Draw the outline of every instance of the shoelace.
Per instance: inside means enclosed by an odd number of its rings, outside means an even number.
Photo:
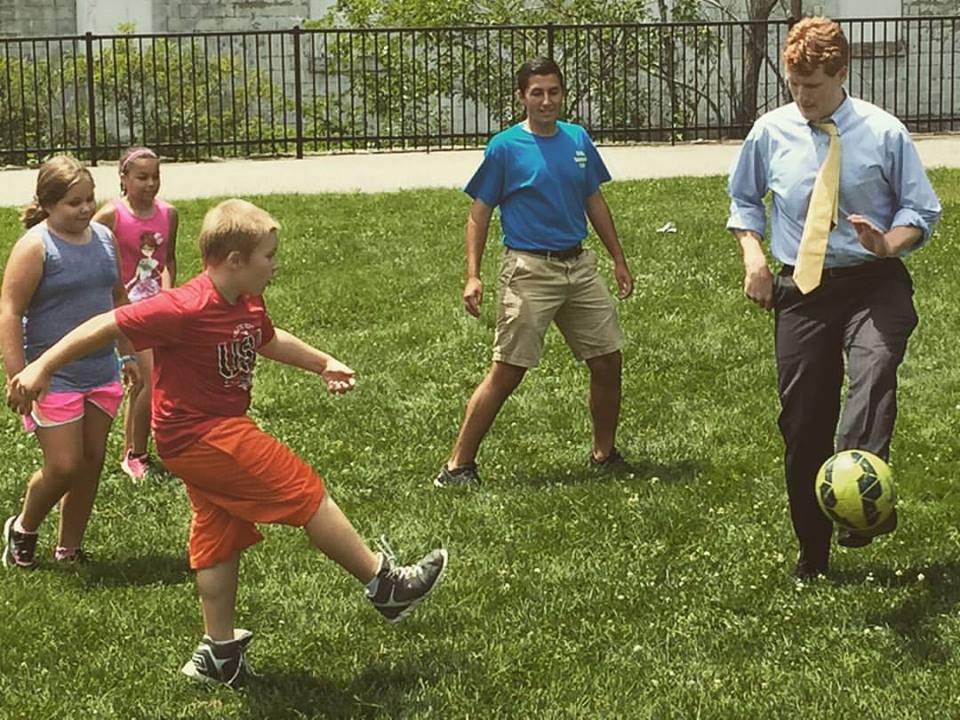
[[[378,540],[378,546],[385,559],[390,563],[390,569],[388,572],[388,576],[395,580],[406,580],[420,577],[423,571],[419,565],[403,566],[397,565],[396,556],[385,534],[382,534]]]
[[[377,542],[378,548],[386,560],[392,564],[396,563],[396,556],[385,534],[381,534]]]

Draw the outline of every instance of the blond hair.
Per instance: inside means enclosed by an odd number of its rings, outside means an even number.
[[[223,201],[207,212],[204,218],[199,238],[199,246],[204,263],[216,265],[223,261],[231,252],[238,251],[243,259],[248,259],[262,238],[280,227],[276,219],[264,210],[247,201],[234,198]]]
[[[45,161],[41,166],[38,173],[35,195],[31,203],[23,208],[20,219],[25,228],[30,228],[46,219],[48,215],[47,208],[59,202],[75,184],[87,179],[93,187],[94,181],[90,171],[75,158],[68,155],[54,155]]]
[[[801,20],[792,26],[787,36],[782,56],[787,69],[806,75],[812,74],[818,66],[823,66],[825,73],[832,77],[848,63],[849,45],[840,25],[827,17],[810,17]]]

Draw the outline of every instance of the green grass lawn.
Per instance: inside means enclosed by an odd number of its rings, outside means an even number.
[[[0,573],[0,718],[831,718],[943,718],[960,716],[960,534],[957,529],[960,380],[954,346],[960,313],[955,269],[960,231],[960,171],[936,171],[932,177],[944,204],[944,217],[930,245],[910,259],[921,321],[901,372],[901,413],[892,453],[900,497],[901,530],[863,550],[835,550],[831,579],[802,586],[789,577],[796,556],[783,484],[771,317],[744,299],[738,247],[723,229],[727,204],[722,178],[614,183],[606,191],[638,286],[635,296],[620,306],[627,342],[619,445],[633,469],[621,478],[595,474],[585,465],[590,441],[586,375],[552,329],[545,358],[507,404],[481,451],[482,490],[438,491],[430,483],[454,440],[467,398],[489,365],[499,244],[493,240],[483,264],[488,296],[479,322],[460,309],[466,196],[452,190],[373,195],[269,196],[255,199],[282,221],[279,276],[267,294],[274,321],[347,362],[359,373],[355,393],[329,398],[318,378],[261,360],[254,396],[254,417],[317,467],[345,511],[368,540],[386,532],[404,560],[440,544],[450,549],[452,563],[444,585],[411,619],[396,627],[384,624],[349,576],[311,551],[301,531],[266,527],[266,541],[244,555],[237,623],[258,633],[249,656],[263,680],[244,693],[198,690],[177,673],[202,632],[195,590],[184,560],[190,510],[182,486],[169,477],[135,487],[119,470],[119,426],[85,543],[97,560],[87,567],[53,567],[54,514],[41,530],[39,571]],[[17,510],[28,473],[39,464],[40,451],[9,411],[0,415],[0,504],[3,518]],[[180,203],[182,278],[200,268],[194,241],[208,201]],[[19,232],[13,209],[0,210],[3,256]],[[674,236],[654,232],[669,219],[679,228]]]

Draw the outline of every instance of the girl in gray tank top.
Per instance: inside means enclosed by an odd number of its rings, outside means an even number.
[[[118,280],[116,249],[109,230],[98,223],[90,223],[90,241],[80,245],[64,241],[44,223],[40,227],[44,247],[43,274],[23,317],[24,351],[27,362],[32,362],[68,332],[89,318],[114,308],[113,292]],[[109,345],[69,364],[55,374],[49,392],[80,392],[104,385],[119,378],[114,345]]]
[[[34,203],[24,210],[22,220],[28,232],[16,242],[7,261],[0,298],[0,348],[7,377],[13,377],[66,334],[89,319],[112,310],[117,300],[125,301],[114,239],[107,227],[90,221],[96,208],[92,175],[76,160],[67,156],[55,156],[41,166]],[[51,509],[61,502],[60,530],[54,560],[86,560],[81,545],[99,482],[109,430],[123,395],[113,346],[93,352],[67,365],[53,376],[48,392],[32,403],[32,412],[24,417],[25,428],[35,432],[44,457],[43,468],[31,476],[20,513],[9,517],[3,525],[3,563],[8,566],[26,568],[34,566],[39,527]],[[140,382],[135,366],[125,360],[124,380]]]

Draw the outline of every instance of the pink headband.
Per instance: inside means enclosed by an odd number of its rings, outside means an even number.
[[[119,169],[119,174],[124,174],[129,164],[134,160],[144,157],[148,157],[156,159],[157,157],[156,153],[148,148],[141,148],[129,154],[122,162]]]

